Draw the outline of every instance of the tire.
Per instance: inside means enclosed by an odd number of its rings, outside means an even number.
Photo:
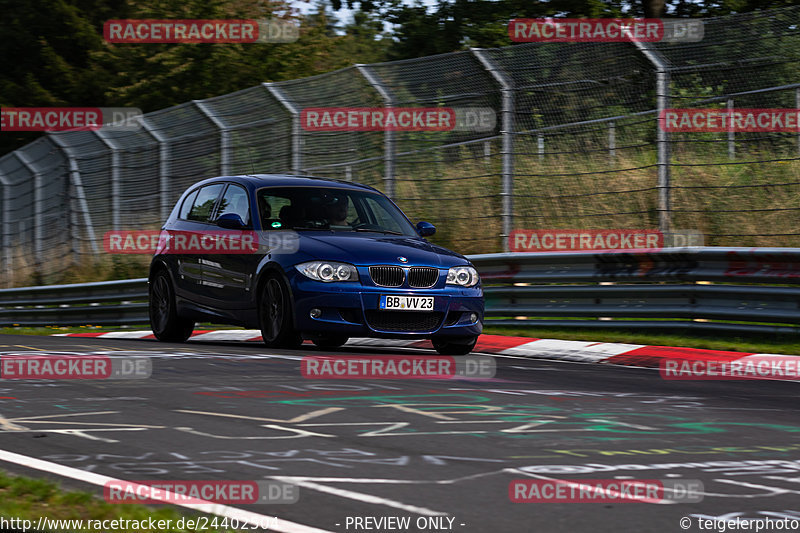
[[[464,355],[469,354],[477,343],[478,337],[469,337],[471,338],[459,339],[431,339],[434,348],[440,355]]]
[[[289,291],[282,279],[275,274],[268,274],[266,279],[261,288],[259,303],[259,319],[263,342],[270,348],[298,348],[302,343],[302,339],[294,328],[293,319],[293,311]]]
[[[195,323],[191,321],[178,316],[174,291],[169,274],[164,270],[159,270],[155,275],[149,285],[149,314],[151,329],[158,340],[164,342],[184,342],[191,336]]]
[[[333,335],[322,335],[316,336],[311,340],[317,347],[329,349],[341,347],[343,345],[349,340],[349,337],[342,335],[331,334]]]

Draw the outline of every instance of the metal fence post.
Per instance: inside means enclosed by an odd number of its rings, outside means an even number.
[[[611,121],[609,124],[608,132],[609,156],[610,160],[613,160],[616,156],[616,131],[615,122]]]
[[[27,168],[34,178],[34,259],[38,265],[43,261],[43,222],[44,218],[42,193],[43,189],[43,179],[41,173],[37,170],[32,161],[19,150],[13,153],[21,163]]]
[[[481,64],[497,82],[500,86],[502,98],[502,118],[501,129],[502,145],[501,149],[502,159],[502,181],[501,188],[502,210],[501,214],[503,250],[507,253],[510,249],[508,240],[513,226],[513,172],[514,156],[513,152],[514,114],[514,103],[513,84],[507,75],[498,68],[483,49],[471,48],[473,54]]]
[[[120,230],[120,215],[121,211],[120,198],[120,164],[119,147],[112,139],[108,138],[102,129],[92,131],[111,152],[111,199],[112,221],[112,228],[115,230]]]
[[[144,116],[140,121],[143,128],[149,135],[155,139],[159,146],[159,180],[160,202],[160,219],[166,220],[170,212],[170,185],[169,181],[170,167],[170,148],[169,139],[148,122]]]
[[[735,159],[735,134],[732,127],[731,129],[730,126],[727,134],[728,144],[728,155],[729,159]],[[728,123],[732,125],[732,114],[734,110],[734,101],[732,97],[727,100]]]
[[[668,232],[671,228],[670,167],[670,138],[669,133],[666,129],[661,127],[660,118],[670,106],[670,71],[668,61],[656,50],[647,43],[633,41],[634,46],[654,65],[656,72],[657,116],[656,120],[658,155],[657,159],[658,177],[657,185],[658,193],[659,231]]]
[[[198,100],[192,100],[195,105],[220,131],[220,154],[221,158],[220,165],[220,169],[221,175],[226,176],[230,174],[231,146],[231,140],[230,131],[227,127],[217,116],[213,114],[203,102]]]
[[[62,142],[57,135],[49,134],[49,138],[61,149],[67,158],[69,165],[69,171],[70,181],[75,190],[83,217],[88,239],[94,255],[99,255],[99,249],[97,244],[93,225],[77,161],[72,149]]]
[[[271,82],[261,83],[270,93],[292,116],[292,172],[295,174],[302,174],[302,155],[301,151],[302,147],[302,131],[300,121],[300,111],[296,105],[289,99],[281,89]]]
[[[800,109],[800,88],[796,88],[795,91],[795,105],[796,109]],[[798,155],[800,155],[800,130],[797,135],[797,143]]]
[[[2,237],[2,245],[3,271],[9,287],[13,284],[13,273],[11,251],[11,194],[11,184],[7,177],[2,173],[0,173],[0,184],[3,188],[2,201],[2,231],[0,236]]]
[[[384,185],[386,195],[393,199],[395,193],[394,171],[395,149],[395,135],[393,131],[384,130]],[[385,109],[394,107],[394,99],[389,89],[381,82],[368,65],[360,64],[355,64],[356,68],[364,77],[371,86],[376,90],[383,100]]]

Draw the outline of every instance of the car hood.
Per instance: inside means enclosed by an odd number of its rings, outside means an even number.
[[[362,266],[378,264],[430,266],[439,267],[448,267],[467,263],[466,259],[461,255],[418,237],[399,236],[374,233],[361,233],[345,232],[320,234],[320,232],[298,232],[300,251],[321,260],[340,261]],[[407,262],[400,261],[399,257],[407,258]]]

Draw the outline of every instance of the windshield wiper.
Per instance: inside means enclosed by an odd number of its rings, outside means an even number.
[[[374,232],[386,234],[403,236],[403,233],[390,230],[378,229],[360,228],[356,228],[352,231],[361,232]]]

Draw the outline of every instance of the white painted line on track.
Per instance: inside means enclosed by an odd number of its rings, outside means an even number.
[[[406,504],[393,500],[368,494],[332,487],[288,476],[274,476],[271,478],[282,481],[321,492],[366,503],[386,506],[426,516],[446,516],[450,513],[436,511],[421,507]]]
[[[285,520],[272,516],[260,514],[226,505],[209,502],[199,503],[177,503],[167,501],[173,494],[164,490],[166,503],[246,523],[259,528],[268,523],[270,530],[283,533],[334,533],[328,530],[324,530]],[[18,454],[4,450],[0,450],[0,460],[26,467],[51,473],[102,487],[111,482],[122,483],[134,488],[141,486],[131,482],[94,473],[31,457]],[[151,495],[151,499],[159,499],[155,495]]]

